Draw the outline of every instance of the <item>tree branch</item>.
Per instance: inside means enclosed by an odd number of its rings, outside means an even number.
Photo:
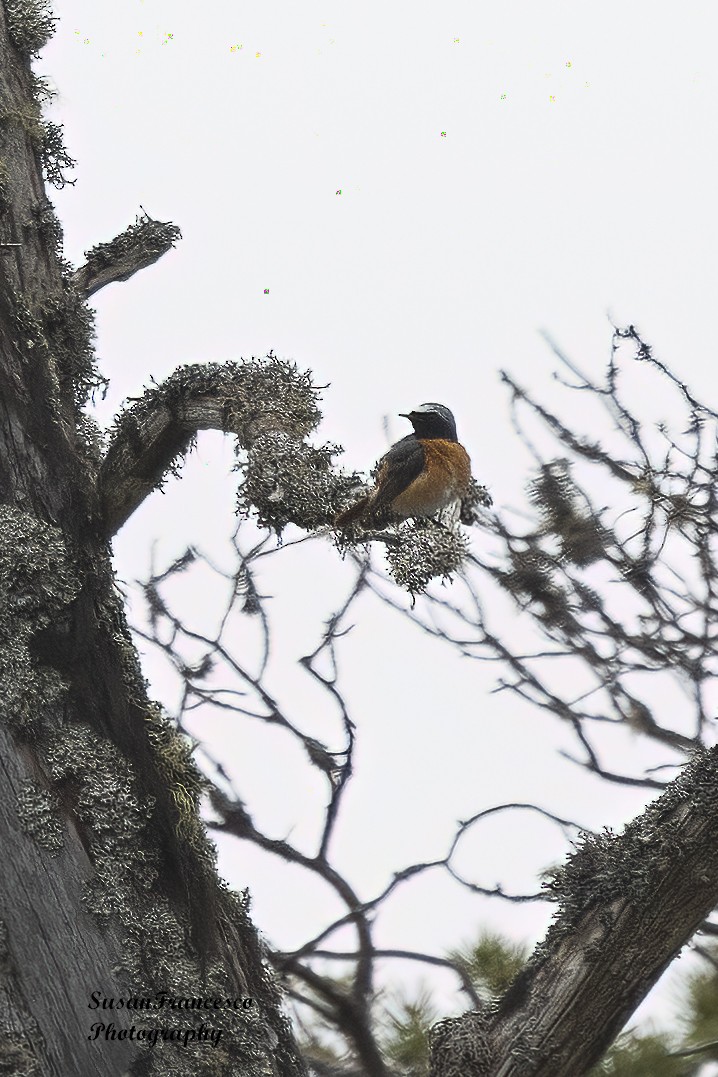
[[[86,299],[110,283],[126,281],[139,271],[155,263],[181,239],[180,229],[174,224],[154,220],[145,213],[137,216],[135,223],[110,242],[98,244],[86,253],[87,262],[75,271],[71,280]]]
[[[250,451],[242,491],[245,506],[257,509],[260,523],[280,532],[289,521],[310,530],[327,523],[337,510],[339,493],[355,480],[334,473],[330,465],[335,447],[312,448],[301,440],[319,422],[318,391],[312,384],[309,375],[270,354],[266,361],[252,360],[244,363],[202,364],[180,367],[164,382],[149,389],[118,417],[98,476],[104,534],[110,539],[154,488],[161,488],[167,473],[172,473],[199,430],[216,429],[235,434],[239,448]]]
[[[610,833],[586,838],[549,886],[559,902],[560,911],[549,932],[493,1014],[468,1015],[439,1023],[434,1030],[432,1077],[454,1074],[456,1055],[474,1060],[460,1071],[467,1077],[573,1077],[586,1072],[601,1056],[653,984],[718,903],[718,861],[714,855],[718,832],[718,748],[700,752],[666,791],[618,837]],[[467,1055],[467,1038],[476,1040]]]

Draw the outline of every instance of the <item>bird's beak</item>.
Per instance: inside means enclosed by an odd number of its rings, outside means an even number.
[[[400,417],[405,417],[411,419],[411,417],[413,413],[398,413]]]

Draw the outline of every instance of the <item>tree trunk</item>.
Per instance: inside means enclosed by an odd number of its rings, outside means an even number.
[[[557,873],[551,886],[560,908],[545,940],[538,946],[527,966],[497,1005],[441,1022],[433,1030],[432,1077],[581,1077],[599,1060],[656,981],[718,903],[718,748],[699,752],[678,779],[618,836],[610,833],[588,838]]]
[[[3,856],[0,892],[0,1071],[46,1077],[111,1077],[116,1074],[298,1075],[306,1072],[281,1011],[279,992],[269,976],[245,903],[222,886],[197,809],[203,785],[184,742],[148,698],[113,577],[98,485],[100,444],[81,408],[98,377],[93,364],[91,318],[80,291],[101,286],[96,270],[73,278],[59,253],[60,230],[45,193],[41,170],[58,183],[67,162],[54,126],[43,124],[30,59],[52,27],[40,4],[0,1],[0,758],[0,838]],[[201,1010],[189,1007],[189,999],[218,1000]]]

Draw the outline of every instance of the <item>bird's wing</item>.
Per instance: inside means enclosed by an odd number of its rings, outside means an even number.
[[[391,447],[378,463],[375,492],[371,497],[371,509],[375,510],[389,507],[394,499],[405,490],[421,473],[424,467],[425,455],[423,446],[414,434],[409,434]]]

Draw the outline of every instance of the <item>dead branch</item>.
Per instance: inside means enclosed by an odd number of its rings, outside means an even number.
[[[73,273],[71,281],[86,299],[111,283],[126,281],[139,271],[155,263],[181,239],[180,229],[172,223],[155,221],[145,213],[137,216],[135,223],[110,242],[100,243],[86,253],[87,261]]]

